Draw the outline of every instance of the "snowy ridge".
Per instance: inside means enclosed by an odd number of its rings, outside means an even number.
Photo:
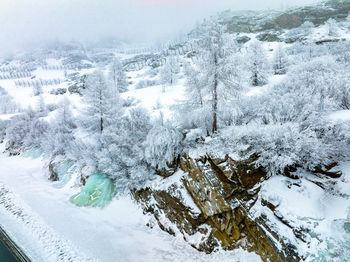
[[[40,252],[43,256],[44,261],[61,262],[80,262],[78,261],[86,262],[99,261],[97,260],[86,257],[69,241],[64,239],[58,234],[37,215],[9,189],[0,181],[0,213],[4,216],[12,217],[11,218],[18,227],[25,227],[25,230],[32,235],[32,239],[37,243],[39,249],[45,252]]]

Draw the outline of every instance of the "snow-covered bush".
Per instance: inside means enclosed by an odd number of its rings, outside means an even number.
[[[256,98],[245,99],[239,111],[243,111],[242,117],[254,119],[260,118],[265,123],[280,123],[304,121],[310,115],[316,112],[325,112],[340,109],[347,108],[349,99],[349,85],[346,80],[347,72],[331,57],[322,57],[294,66],[283,81],[275,86],[271,91],[259,96]]]
[[[44,135],[48,128],[48,124],[45,120],[41,118],[42,116],[40,113],[30,108],[21,113],[12,117],[7,127],[6,132],[6,136],[5,138],[7,142],[6,146],[10,153],[17,154],[22,150],[33,148],[40,148],[41,146]]]
[[[140,89],[149,87],[154,86],[159,84],[159,82],[155,80],[151,80],[147,79],[145,80],[141,80],[137,83],[135,87],[136,89]]]
[[[311,40],[306,40],[302,42],[297,42],[290,46],[286,47],[286,53],[288,56],[288,61],[290,66],[295,65],[297,66],[300,63],[309,62],[314,59],[320,57],[329,55],[329,51],[328,44],[321,45],[317,45],[314,40],[310,39]]]
[[[328,35],[329,36],[333,37],[337,37],[339,34],[339,28],[336,20],[332,18],[330,18],[330,19],[325,22],[327,23],[325,23]]]
[[[261,114],[266,114],[266,109],[261,108],[265,102],[266,96],[261,95],[263,96],[255,97],[256,96],[252,97],[247,96],[241,97],[236,101],[234,110],[232,113],[232,121],[233,125],[246,125],[254,121],[258,121],[263,118]]]
[[[256,166],[261,166],[271,175],[282,173],[283,174],[288,167],[300,167],[311,170],[318,166],[322,166],[342,160],[349,155],[349,146],[350,138],[348,125],[335,124],[315,116],[313,119],[306,124],[300,125],[296,123],[288,123],[281,125],[265,125],[265,126],[254,124],[244,126],[227,128],[223,133],[223,140],[229,145],[235,145],[235,149],[238,149],[244,158],[254,155],[259,156],[255,162]]]
[[[176,129],[172,127],[164,126],[154,126],[150,131],[147,136],[146,140],[144,144],[145,148],[145,158],[147,162],[154,167],[162,168],[166,166],[166,162],[171,163],[177,155],[181,153],[181,142],[183,137],[181,133]]]
[[[327,48],[328,54],[334,56],[337,61],[337,62],[344,63],[348,65],[350,62],[350,43],[346,41],[347,42],[335,43],[328,43]]]
[[[284,39],[285,38],[287,42],[292,42],[304,40],[313,32],[314,27],[315,27],[313,23],[309,21],[305,21],[300,27],[287,31],[284,35]]]
[[[0,87],[0,113],[3,114],[7,114],[14,113],[19,111],[19,105],[17,105],[13,99],[7,92],[4,88]]]
[[[2,143],[5,138],[6,134],[6,128],[8,124],[9,121],[7,120],[0,120],[0,140]]]

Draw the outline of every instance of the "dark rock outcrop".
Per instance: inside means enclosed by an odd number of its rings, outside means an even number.
[[[54,182],[59,180],[59,178],[57,172],[55,170],[55,165],[52,160],[49,164],[49,175],[50,173],[49,180],[50,180]]]
[[[226,25],[229,33],[252,33],[263,32],[267,34],[266,36],[260,35],[261,41],[279,41],[279,36],[285,30],[296,28],[300,26],[307,21],[312,23],[316,26],[323,25],[328,19],[332,18],[338,21],[345,20],[349,13],[350,9],[350,0],[330,0],[325,2],[314,5],[292,9],[283,12],[281,11],[245,12],[241,13],[226,11],[221,14],[222,23]],[[274,31],[274,36],[269,36],[271,31]],[[277,40],[271,40],[275,38]]]
[[[299,259],[294,247],[270,228],[266,217],[251,215],[251,209],[259,199],[260,183],[268,178],[267,173],[254,165],[254,157],[246,160],[236,161],[227,156],[223,159],[215,159],[208,155],[199,159],[193,159],[185,155],[177,161],[177,166],[182,175],[178,182],[170,184],[165,187],[150,187],[133,192],[136,200],[142,205],[145,212],[153,214],[162,229],[173,235],[179,233],[183,235],[185,240],[197,249],[208,253],[212,252],[219,246],[229,250],[241,247],[249,251],[257,253],[265,261],[295,261]],[[276,207],[264,199],[261,205],[274,211]],[[186,200],[189,194],[197,210],[189,205]],[[191,236],[201,234],[200,241],[192,241]],[[296,228],[295,235],[301,233]],[[165,177],[174,172],[169,172]],[[289,227],[294,227],[286,222]],[[172,178],[164,178],[165,181]],[[279,219],[283,222],[283,217]]]

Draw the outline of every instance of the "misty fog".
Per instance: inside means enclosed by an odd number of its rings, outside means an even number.
[[[277,9],[289,7],[293,5],[306,4],[317,2],[313,0],[296,0],[292,3],[287,0],[248,0],[244,1],[232,0],[30,0],[1,0],[0,9],[0,53],[11,51],[21,48],[30,47],[54,40],[63,40],[94,41],[106,37],[112,37],[130,42],[154,42],[172,38],[181,33],[185,33],[193,27],[195,23],[205,17],[226,9],[239,10]]]

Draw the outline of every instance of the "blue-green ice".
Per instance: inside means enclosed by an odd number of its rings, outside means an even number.
[[[82,207],[104,207],[110,203],[115,193],[115,188],[112,180],[105,175],[98,173],[100,174],[95,174],[89,177],[84,187],[81,192],[71,197],[70,201],[76,205]]]

